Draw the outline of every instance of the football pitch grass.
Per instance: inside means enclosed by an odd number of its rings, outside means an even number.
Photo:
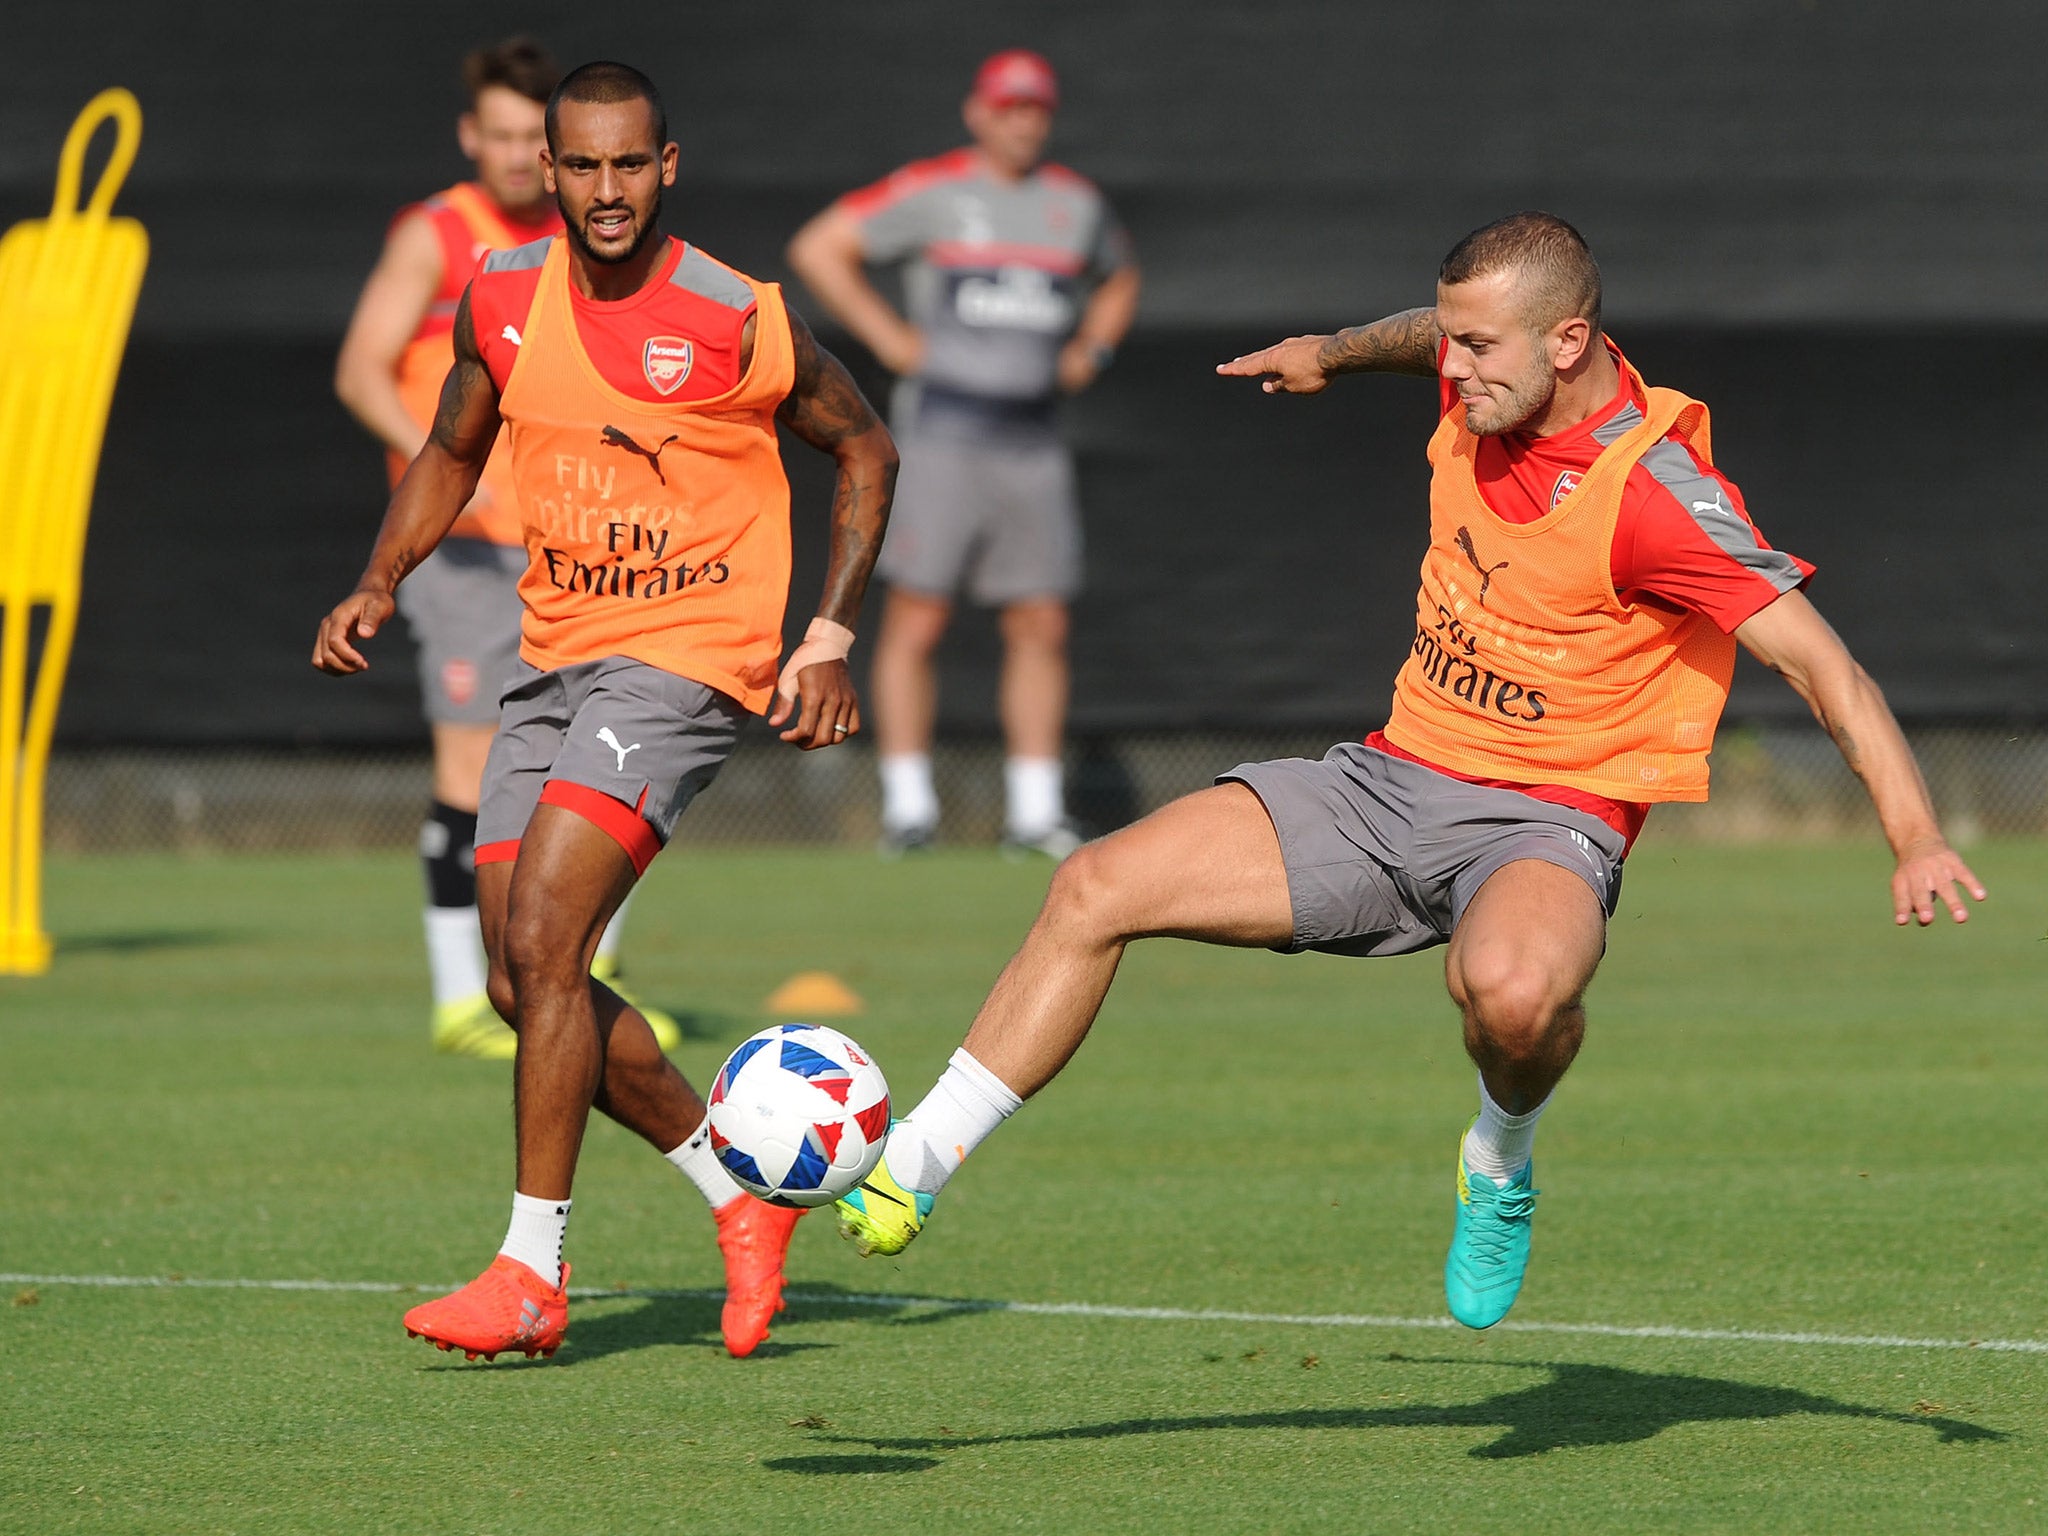
[[[473,1276],[502,1236],[510,1192],[509,1069],[428,1053],[414,863],[405,856],[65,859],[48,873],[55,970],[0,989],[0,1530],[30,1532],[1248,1531],[2024,1531],[2048,1528],[2048,1261],[2041,1154],[2048,1065],[2048,845],[2007,842],[1970,851],[1994,897],[1963,930],[1895,931],[1880,845],[1764,849],[1659,845],[1653,835],[1631,864],[1583,1055],[1543,1125],[1534,1265],[1511,1325],[1481,1336],[1446,1324],[1440,1286],[1456,1142],[1474,1096],[1436,954],[1383,963],[1149,943],[1133,947],[1098,1029],[1066,1074],[977,1154],[904,1257],[859,1262],[820,1213],[798,1227],[788,1271],[796,1299],[754,1359],[730,1361],[717,1344],[719,1266],[702,1202],[651,1150],[604,1122],[587,1139],[568,1245],[583,1298],[554,1360],[470,1365],[403,1336],[398,1316],[422,1290]],[[904,1110],[926,1089],[1034,912],[1048,869],[961,850],[887,866],[859,853],[675,851],[651,874],[626,941],[632,982],[686,1020],[682,1065],[701,1085],[791,972],[832,970],[868,1003],[848,1027],[880,1058]]]

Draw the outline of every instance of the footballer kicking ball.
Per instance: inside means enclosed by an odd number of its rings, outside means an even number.
[[[891,1117],[886,1080],[867,1052],[845,1034],[825,1026],[789,1022],[761,1031],[740,1044],[718,1072],[709,1097],[710,1138],[716,1156],[734,1180],[753,1195],[776,1205],[805,1208],[828,1204],[854,1188],[879,1162]]]

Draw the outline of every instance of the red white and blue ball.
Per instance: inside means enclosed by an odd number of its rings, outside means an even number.
[[[709,1098],[710,1140],[717,1158],[737,1183],[759,1198],[782,1206],[811,1207],[827,1204],[854,1188],[879,1163],[890,1118],[888,1088],[882,1073],[865,1050],[842,1032],[819,1025],[788,1023],[760,1031],[737,1047],[716,1076]]]

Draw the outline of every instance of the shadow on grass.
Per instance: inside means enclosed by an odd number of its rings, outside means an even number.
[[[216,946],[242,936],[232,930],[213,928],[176,929],[172,928],[153,928],[121,931],[58,936],[55,945],[58,956],[95,953],[112,954],[146,953],[163,950]]]
[[[677,1345],[723,1349],[720,1319],[724,1293],[707,1290],[675,1293],[621,1292],[615,1297],[578,1298],[568,1338],[554,1363],[570,1367],[635,1349]],[[765,1361],[838,1346],[787,1337],[797,1325],[854,1321],[889,1324],[924,1323],[965,1315],[964,1309],[914,1298],[878,1298],[832,1286],[808,1283],[790,1288],[791,1310],[780,1315],[773,1326],[776,1335],[758,1346],[749,1359]]]
[[[760,1463],[766,1469],[809,1475],[859,1475],[926,1471],[941,1464],[936,1458],[904,1455],[815,1455],[772,1458]]]
[[[1429,1365],[1506,1365],[1547,1374],[1541,1382],[1472,1403],[1324,1409],[1126,1419],[1013,1434],[895,1438],[821,1437],[828,1443],[861,1443],[880,1451],[917,1452],[992,1445],[1097,1440],[1171,1433],[1273,1429],[1505,1428],[1506,1432],[1467,1453],[1481,1459],[1510,1459],[1575,1448],[1641,1442],[1683,1423],[1760,1421],[1804,1414],[1870,1420],[1930,1430],[1944,1443],[2007,1440],[2006,1434],[1953,1418],[1889,1412],[1791,1389],[1694,1376],[1650,1373],[1576,1363],[1427,1361]]]

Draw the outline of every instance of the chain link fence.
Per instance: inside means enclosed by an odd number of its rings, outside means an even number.
[[[58,852],[325,850],[401,847],[413,842],[429,792],[425,752],[304,753],[276,750],[107,749],[60,753],[50,766],[47,841]],[[1714,798],[1707,805],[1662,807],[1649,824],[1652,838],[1731,841],[1870,835],[1876,825],[1866,797],[1828,739],[1816,729],[1738,724],[1724,729],[1714,754]],[[763,735],[747,742],[685,817],[677,837],[690,845],[868,845],[879,833],[873,754],[863,746],[800,754]],[[1085,830],[1099,833],[1127,823],[1245,760],[1322,754],[1336,733],[1204,732],[1096,737],[1068,747],[1068,806]],[[1992,836],[2048,834],[2048,732],[1948,726],[1909,732],[1946,830],[1959,845]],[[962,845],[993,844],[1001,833],[1001,747],[990,740],[941,744],[933,766],[944,808],[941,841]]]

